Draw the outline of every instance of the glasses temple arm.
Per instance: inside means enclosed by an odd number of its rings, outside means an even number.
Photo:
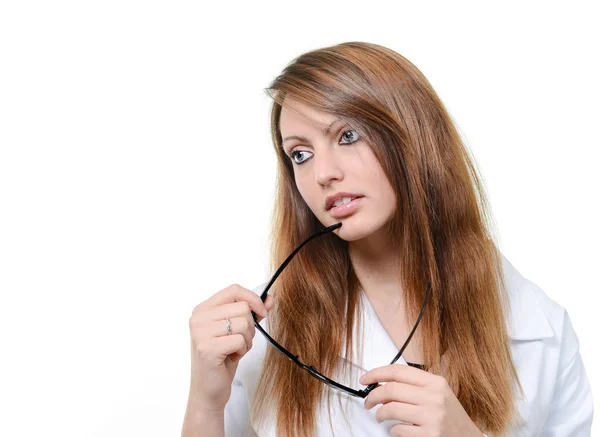
[[[428,282],[427,286],[424,302],[419,315],[416,322],[402,347],[397,354],[390,364],[394,364],[400,357],[404,351],[411,339],[418,326],[423,315],[429,298],[430,290],[430,285]]]
[[[261,300],[264,302],[267,296],[268,291],[274,282],[288,264],[304,245],[310,241],[315,238],[323,235],[341,227],[342,225],[341,223],[337,223],[315,233],[309,237],[294,250],[286,259],[281,265],[275,273],[269,282],[261,295]]]

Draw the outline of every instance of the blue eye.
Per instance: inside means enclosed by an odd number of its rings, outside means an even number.
[[[357,132],[354,130],[350,129],[342,132],[340,137],[340,141],[346,141],[340,144],[351,144],[356,142],[359,138]],[[310,156],[301,160],[301,161],[296,160],[296,157],[300,154],[304,154],[308,153],[311,155],[313,154],[311,152],[299,150],[291,151],[290,157],[295,164],[300,165],[302,164],[310,158]],[[349,137],[348,134],[352,134]]]
[[[301,160],[300,162],[294,158],[300,154],[310,153],[311,152],[303,151],[293,151],[290,156],[295,163],[299,165],[306,161],[308,159],[306,158]]]
[[[350,141],[346,143],[344,144],[350,144],[355,142],[358,141],[358,135],[356,131],[354,130],[347,130],[343,132],[342,131],[341,139],[345,139]],[[348,138],[347,134],[351,134],[353,133],[355,135],[350,135],[350,138]],[[356,139],[353,140],[351,139],[352,137]]]

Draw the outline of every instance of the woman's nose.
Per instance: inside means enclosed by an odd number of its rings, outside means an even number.
[[[335,152],[327,148],[323,148],[313,157],[315,176],[317,182],[322,185],[328,185],[331,180],[341,180],[343,177],[343,173],[338,159],[336,159]]]

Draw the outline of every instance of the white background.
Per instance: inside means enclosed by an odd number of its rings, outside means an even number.
[[[273,198],[275,161],[269,133],[269,101],[262,89],[295,57],[309,50],[346,41],[366,41],[388,46],[420,67],[444,101],[478,162],[488,190],[504,254],[527,277],[568,310],[580,341],[580,349],[595,394],[600,393],[600,357],[594,335],[598,332],[599,200],[599,15],[593,2],[418,2],[310,3],[234,4],[206,7],[197,2],[117,1],[2,2],[0,12],[0,436],[178,436],[187,398],[189,367],[188,319],[194,306],[233,282],[251,288],[266,280],[268,226]]]

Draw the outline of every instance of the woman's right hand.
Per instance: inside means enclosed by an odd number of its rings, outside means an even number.
[[[190,398],[197,407],[207,411],[222,411],[231,395],[231,385],[240,359],[251,349],[255,331],[254,320],[250,311],[254,311],[259,322],[265,317],[273,305],[273,297],[268,295],[264,304],[257,294],[237,284],[233,284],[223,289],[195,307],[189,320],[191,348],[191,373]],[[226,318],[230,319],[232,333],[228,336]]]

